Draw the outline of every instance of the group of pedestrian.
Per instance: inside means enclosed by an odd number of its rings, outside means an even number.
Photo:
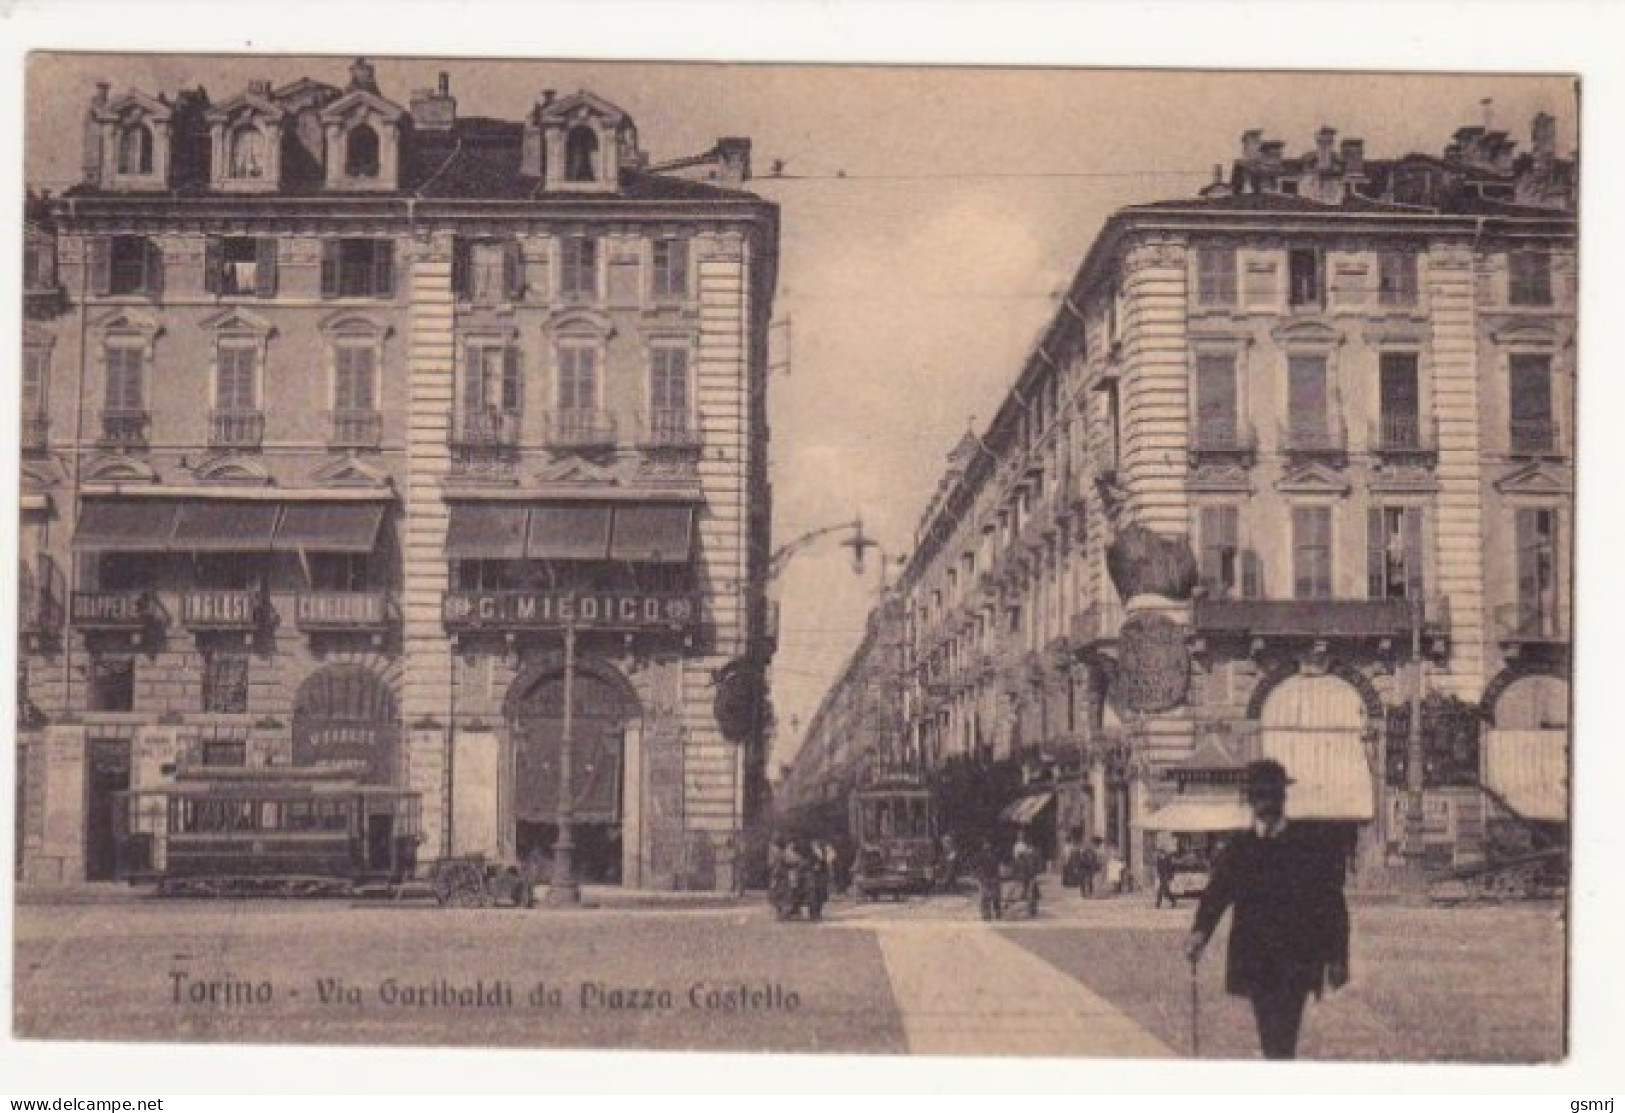
[[[1043,870],[1043,858],[1022,831],[1012,846],[1008,864],[1002,859],[992,838],[984,838],[971,863],[979,891],[982,920],[1002,920],[1006,906],[1004,888],[1006,876],[1015,883],[1012,901],[1026,906],[1031,914],[1035,913],[1039,898],[1039,877]]]
[[[1108,847],[1104,839],[1097,837],[1085,843],[1080,828],[1070,835],[1063,853],[1063,883],[1067,888],[1076,887],[1082,897],[1089,898],[1099,895],[1124,893],[1132,887],[1131,877],[1123,857],[1115,847]]]

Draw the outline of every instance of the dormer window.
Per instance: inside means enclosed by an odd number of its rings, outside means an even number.
[[[153,171],[153,136],[150,128],[140,122],[125,126],[119,133],[117,153],[117,166],[119,174],[132,175],[150,175]]]
[[[365,178],[377,178],[380,172],[380,145],[378,133],[369,124],[361,124],[350,130],[346,138],[345,174],[350,177]]]
[[[250,125],[239,128],[231,136],[229,159],[229,172],[231,177],[241,179],[259,179],[265,176],[267,169],[267,159],[265,137],[258,127]]]
[[[597,180],[597,159],[599,144],[596,133],[588,126],[576,126],[568,132],[566,152],[566,179],[571,182],[592,182]]]

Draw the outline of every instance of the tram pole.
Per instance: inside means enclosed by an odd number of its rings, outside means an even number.
[[[575,877],[573,863],[573,698],[576,630],[572,622],[564,627],[563,710],[559,765],[558,831],[554,849],[554,862],[547,902],[554,905],[577,905],[580,901],[580,889]]]

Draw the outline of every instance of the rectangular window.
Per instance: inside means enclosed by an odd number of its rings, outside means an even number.
[[[313,553],[307,554],[311,589],[317,591],[353,592],[370,590],[373,585],[371,554],[349,553]]]
[[[1289,251],[1289,304],[1294,307],[1319,307],[1323,298],[1322,263],[1320,252],[1311,248],[1300,248]]]
[[[1223,449],[1239,447],[1239,422],[1237,392],[1236,358],[1232,355],[1202,355],[1197,357],[1197,414],[1196,447],[1210,449]]]
[[[1551,279],[1551,259],[1549,253],[1538,251],[1517,251],[1508,253],[1508,291],[1510,304],[1517,306],[1550,306],[1553,302]]]
[[[26,418],[36,418],[46,415],[49,383],[50,349],[42,346],[27,346],[24,351],[22,375],[22,416]]]
[[[229,296],[248,296],[271,297],[276,291],[277,242],[274,238],[226,237],[208,239],[205,244],[205,285],[208,292]]]
[[[322,291],[323,297],[364,298],[390,297],[393,292],[393,244],[389,239],[348,238],[323,241]]]
[[[522,391],[517,349],[506,345],[470,344],[465,349],[463,388],[465,413],[491,413],[516,414],[521,411]]]
[[[134,710],[135,672],[135,661],[131,656],[93,657],[90,668],[90,709],[99,712],[130,712]]]
[[[650,393],[652,410],[657,417],[682,423],[685,428],[690,404],[688,352],[684,347],[656,347],[652,352]]]
[[[1325,356],[1294,355],[1288,359],[1288,432],[1295,445],[1312,447],[1325,439],[1329,431],[1329,397],[1327,363]]]
[[[680,300],[688,297],[688,278],[689,256],[687,240],[679,238],[656,239],[653,244],[653,296],[660,300]]]
[[[523,293],[523,262],[518,241],[510,240],[459,241],[455,249],[453,263],[453,288],[460,298],[477,304],[492,305],[521,300]]]
[[[1292,510],[1292,538],[1294,562],[1294,597],[1300,599],[1327,599],[1332,597],[1332,548],[1330,507],[1299,507]]]
[[[1237,299],[1237,258],[1235,249],[1226,247],[1206,247],[1198,250],[1198,303],[1205,306],[1235,306]]]
[[[1240,591],[1239,511],[1235,506],[1203,507],[1200,512],[1200,578],[1209,598],[1223,599],[1236,597]]]
[[[1515,454],[1544,453],[1554,450],[1556,442],[1551,365],[1551,356],[1543,354],[1517,353],[1509,357],[1509,379],[1510,449]]]
[[[1404,599],[1417,600],[1423,598],[1425,584],[1423,566],[1422,511],[1419,507],[1395,508],[1371,508],[1368,512],[1368,596],[1374,599]]]
[[[139,236],[115,236],[109,241],[98,241],[108,245],[105,250],[106,260],[105,283],[101,282],[102,275],[96,275],[98,291],[115,296],[153,294],[158,293],[161,258],[157,245],[147,238]],[[93,244],[93,271],[100,269],[96,251]]]
[[[203,697],[202,710],[208,713],[235,714],[247,713],[248,707],[248,656],[245,652],[215,651],[206,654],[204,661],[202,693]]]
[[[568,412],[592,411],[598,409],[598,388],[596,368],[596,350],[588,347],[562,347],[559,352],[558,409]]]
[[[202,747],[202,762],[205,767],[241,767],[246,765],[246,743],[239,741],[205,741]]]
[[[1558,524],[1556,511],[1549,509],[1520,509],[1515,512],[1515,535],[1517,574],[1517,632],[1529,636],[1555,636],[1561,632],[1558,594],[1557,563]]]
[[[106,411],[139,412],[145,410],[144,387],[144,351],[135,347],[108,347],[105,352],[106,374],[106,391],[104,404]]]
[[[1418,273],[1418,255],[1411,251],[1383,251],[1378,254],[1379,274],[1379,304],[1387,306],[1412,306],[1417,304],[1419,292]]]
[[[334,406],[339,411],[374,411],[377,405],[376,386],[375,350],[371,345],[341,345],[335,349]]]
[[[595,240],[587,237],[573,237],[563,240],[561,291],[565,297],[580,300],[596,300],[598,283],[597,245]]]
[[[1414,449],[1421,446],[1419,373],[1417,354],[1409,352],[1384,352],[1379,355],[1379,438],[1381,447],[1389,449]]]
[[[222,345],[217,351],[217,364],[215,410],[223,412],[252,412],[258,410],[257,383],[257,347],[248,345],[234,346]]]

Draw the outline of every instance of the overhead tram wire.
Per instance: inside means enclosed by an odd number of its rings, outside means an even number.
[[[1018,180],[1023,179],[1045,180],[1161,178],[1166,177],[1199,177],[1211,180],[1213,169],[1211,165],[1201,169],[1140,169],[1114,170],[909,172],[863,172],[851,173],[840,171],[821,173],[769,173],[753,176],[751,182],[837,181],[847,182],[896,181]]]

